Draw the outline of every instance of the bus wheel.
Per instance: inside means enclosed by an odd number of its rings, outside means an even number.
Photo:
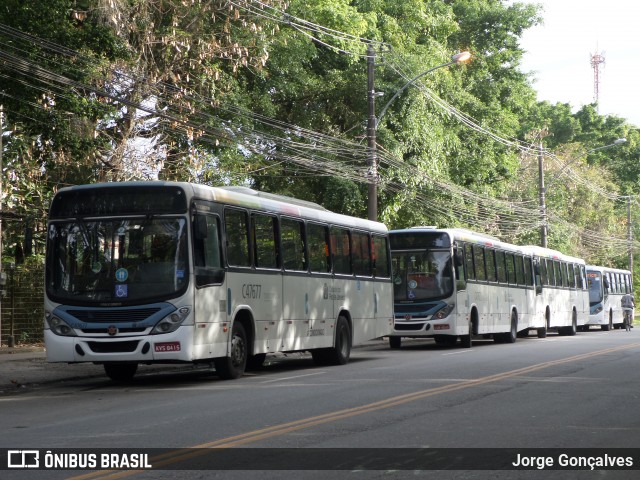
[[[391,349],[397,349],[401,348],[401,337],[397,336],[389,336],[389,345]]]
[[[317,365],[343,365],[347,363],[350,357],[351,345],[351,332],[347,321],[344,316],[339,316],[336,325],[335,343],[333,347],[329,348],[317,349],[311,351],[312,357],[314,361]]]
[[[575,336],[577,332],[577,314],[574,310],[572,317],[572,326],[567,328],[567,335],[571,336]]]
[[[517,338],[517,315],[515,311],[513,311],[511,317],[511,324],[510,331],[505,334],[504,337],[504,342],[507,343],[515,343]]]
[[[537,329],[537,337],[540,338],[546,338],[547,334],[547,330],[546,327],[542,327]]]
[[[130,382],[133,378],[136,372],[138,367],[138,363],[106,363],[103,365],[106,374],[112,381],[120,383],[125,383]]]
[[[469,331],[468,335],[461,335],[461,346],[464,348],[470,348],[472,347],[473,325],[471,321],[469,321]]]
[[[214,366],[219,377],[223,379],[236,379],[242,376],[246,368],[248,353],[246,335],[244,327],[238,322],[234,322],[232,330],[231,347],[230,356],[214,359]]]

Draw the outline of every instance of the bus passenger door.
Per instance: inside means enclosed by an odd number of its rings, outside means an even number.
[[[198,214],[194,216],[193,229],[193,279],[195,283],[194,294],[194,316],[195,320],[194,343],[194,357],[199,358],[205,358],[226,355],[226,335],[222,334],[221,324],[227,321],[227,298],[225,284],[225,273],[222,263],[219,218],[213,215],[204,215]]]

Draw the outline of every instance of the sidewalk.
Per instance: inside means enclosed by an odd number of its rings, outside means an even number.
[[[0,346],[0,395],[20,391],[43,384],[62,382],[80,378],[88,378],[105,375],[102,365],[86,364],[47,363],[45,349],[41,346],[22,346],[14,347]]]
[[[46,353],[43,345],[8,347],[3,344],[0,348],[0,396],[14,393],[27,391],[32,388],[42,385],[82,379],[97,378],[107,379],[102,365],[96,365],[92,363],[79,363],[75,364],[61,363],[47,363],[46,358]],[[204,365],[195,366],[194,364],[186,363],[184,364],[171,364],[139,365],[138,375],[155,371],[184,371],[209,368]],[[379,339],[366,342],[352,348],[372,347],[387,348],[387,342]],[[286,356],[290,358],[292,354],[268,354],[274,357]],[[306,355],[302,353],[298,355]]]

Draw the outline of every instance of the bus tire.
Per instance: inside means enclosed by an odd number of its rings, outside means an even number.
[[[517,313],[514,311],[512,311],[511,318],[511,326],[510,331],[504,334],[504,343],[515,343],[517,339]]]
[[[242,324],[238,322],[234,322],[231,334],[231,343],[230,356],[218,358],[214,359],[214,365],[218,376],[223,379],[236,379],[242,376],[246,368],[248,355],[248,349],[246,333]]]
[[[545,327],[540,327],[542,328],[537,328],[537,337],[540,338],[546,338],[547,334],[547,328]]]
[[[576,335],[577,331],[577,315],[575,311],[574,311],[572,315],[572,322],[571,326],[558,328],[558,331],[559,335],[568,336],[572,336]]]
[[[401,347],[401,337],[397,336],[389,336],[389,345],[391,349],[400,349]]]
[[[103,365],[106,375],[113,381],[119,383],[126,383],[131,382],[136,372],[138,367],[138,363],[106,363]]]
[[[467,335],[462,335],[460,336],[461,342],[461,346],[464,348],[470,348],[472,347],[473,327],[472,321],[469,321],[469,330]]]
[[[347,319],[343,316],[339,316],[336,325],[336,329],[334,347],[311,350],[313,361],[318,365],[344,365],[349,361],[351,348],[351,333]]]

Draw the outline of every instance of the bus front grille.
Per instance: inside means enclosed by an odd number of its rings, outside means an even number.
[[[140,322],[144,321],[161,310],[159,307],[152,308],[120,309],[90,310],[92,309],[82,310],[67,310],[68,314],[85,323],[108,323],[131,322]]]
[[[397,331],[418,331],[423,329],[425,324],[423,323],[395,323],[394,328]]]
[[[140,341],[134,340],[136,341],[108,342],[88,342],[89,348],[95,353],[130,353],[135,351]]]

